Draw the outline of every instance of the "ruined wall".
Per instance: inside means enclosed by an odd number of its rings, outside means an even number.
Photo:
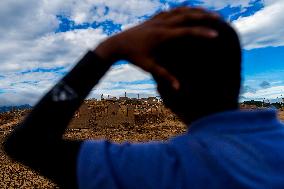
[[[138,125],[156,123],[160,123],[166,120],[174,117],[172,113],[168,110],[160,103],[138,103],[134,100],[132,104],[131,101],[110,101],[105,100],[101,101],[89,101],[85,102],[75,114],[73,119],[70,124],[69,128],[73,129],[84,128],[100,127],[120,125]]]

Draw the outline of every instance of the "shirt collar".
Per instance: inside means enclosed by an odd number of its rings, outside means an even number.
[[[253,129],[253,130],[257,129],[261,129],[275,127],[276,125],[280,125],[275,110],[269,110],[256,110],[252,111],[242,110],[227,111],[225,112],[213,114],[200,119],[192,123],[189,127],[189,132],[194,132],[199,130],[214,131],[221,131],[244,130]]]

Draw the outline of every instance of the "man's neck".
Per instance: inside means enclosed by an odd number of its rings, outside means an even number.
[[[238,110],[239,108],[238,103],[234,103],[236,104],[228,105],[223,104],[213,105],[209,105],[208,108],[205,106],[201,106],[192,109],[183,116],[181,116],[184,121],[187,125],[190,125],[191,123],[208,116],[211,115],[218,113],[229,111]]]

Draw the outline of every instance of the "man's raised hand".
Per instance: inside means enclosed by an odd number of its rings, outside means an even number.
[[[177,91],[179,88],[179,83],[176,78],[160,65],[156,64],[151,54],[155,48],[171,39],[184,36],[190,36],[202,38],[214,38],[218,36],[217,31],[207,27],[195,25],[191,23],[198,23],[198,21],[209,20],[216,20],[220,19],[220,15],[205,10],[201,8],[196,8],[180,7],[166,12],[162,12],[141,24],[127,30],[111,37],[102,43],[95,49],[95,53],[105,60],[111,63],[120,60],[126,60],[153,74],[157,75],[169,81]]]

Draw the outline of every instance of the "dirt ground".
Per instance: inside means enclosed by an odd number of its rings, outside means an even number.
[[[144,142],[154,140],[166,140],[172,137],[180,134],[186,131],[186,127],[181,122],[168,120],[162,123],[154,124],[147,124],[136,126],[127,125],[122,125],[103,127],[84,129],[68,129],[65,135],[65,138],[74,139],[107,139],[111,141],[119,143],[127,141],[132,142]],[[12,130],[22,119],[21,115],[25,115],[25,113],[19,113],[13,116],[6,116],[7,119],[2,119],[2,125],[0,125],[0,139],[1,143],[0,154],[0,189],[13,188],[59,188],[51,182],[33,171],[9,159],[4,153],[2,148],[2,144],[5,138]]]
[[[280,120],[284,121],[284,111],[279,111],[278,115]]]
[[[153,124],[146,124],[137,126],[127,125],[122,125],[93,128],[85,129],[70,129],[65,133],[65,138],[74,139],[107,139],[119,143],[126,141],[133,142],[145,142],[153,140],[166,140],[174,136],[184,133],[186,129],[185,125],[178,121],[172,120],[166,120],[165,122]],[[0,152],[0,188],[6,189],[7,188],[59,188],[51,182],[33,171],[9,159],[4,153],[1,145]],[[12,130],[23,118],[26,113],[24,110],[23,112],[19,112],[12,116],[1,117],[0,124],[0,141],[2,145],[5,138]],[[284,120],[284,111],[279,112],[279,118]]]

